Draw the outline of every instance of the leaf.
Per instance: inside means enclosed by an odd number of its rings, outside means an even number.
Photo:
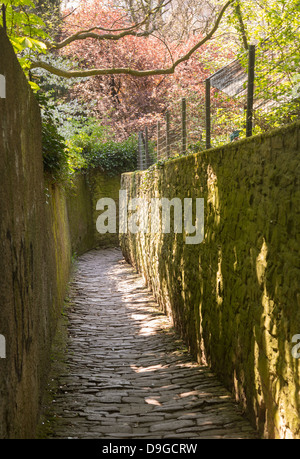
[[[32,90],[35,92],[36,92],[41,89],[40,88],[35,82],[30,81],[28,81],[29,85],[30,85]]]

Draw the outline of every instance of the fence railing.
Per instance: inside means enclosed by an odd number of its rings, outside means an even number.
[[[157,121],[156,136],[156,153],[155,158],[150,158],[148,146],[149,144],[148,129],[139,132],[138,153],[138,170],[143,170],[148,168],[153,162],[169,158],[176,155],[186,155],[189,149],[193,151],[193,144],[202,149],[208,149],[212,147],[211,139],[212,129],[211,94],[212,90],[211,79],[213,82],[219,72],[217,72],[205,80],[205,91],[204,108],[204,116],[199,113],[203,105],[196,103],[196,112],[198,108],[198,115],[197,119],[193,119],[192,126],[187,127],[188,102],[187,98],[182,98],[177,108],[173,103],[172,109],[168,108],[165,113],[164,120]],[[255,55],[255,45],[249,47],[248,58],[247,99],[247,103],[245,115],[246,135],[252,136],[253,113],[254,77]]]
[[[138,136],[138,151],[137,166],[138,170],[143,170],[147,169],[155,162],[154,158],[150,154],[149,147],[149,143],[148,128],[146,127],[144,131],[139,131]]]
[[[155,152],[150,162],[145,159],[138,164],[138,169],[147,169],[148,164],[175,156],[187,154],[221,145],[260,133],[290,122],[300,118],[300,73],[295,69],[290,69],[288,79],[282,69],[286,62],[276,51],[269,49],[267,45],[256,50],[256,45],[250,45],[247,51],[237,59],[208,77],[204,83],[203,92],[192,93],[168,107],[163,117],[157,123],[155,135],[150,139],[155,145]],[[296,78],[294,87],[285,85],[291,78],[291,73]],[[291,54],[289,61],[292,66],[293,58]]]
[[[137,160],[137,169],[144,170],[151,166],[154,162],[166,159],[177,155],[185,155],[191,152],[207,149],[272,129],[300,118],[300,79],[298,42],[296,38],[299,34],[299,27],[290,32],[295,34],[295,45],[288,44],[285,49],[276,50],[272,45],[272,41],[266,39],[257,49],[255,45],[249,45],[248,50],[236,59],[207,78],[204,83],[203,91],[194,92],[191,90],[189,94],[167,108],[163,117],[158,122],[153,137],[153,126],[151,126],[151,139],[147,128],[139,132]],[[3,29],[6,33],[6,7],[3,3],[1,7]]]

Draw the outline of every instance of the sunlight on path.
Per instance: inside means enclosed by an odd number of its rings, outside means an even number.
[[[79,258],[71,286],[70,303],[67,309],[67,322],[68,334],[66,355],[55,360],[56,373],[52,374],[49,388],[51,397],[44,421],[48,438],[252,438],[256,435],[228,393],[207,367],[201,366],[193,361],[182,342],[171,327],[168,319],[157,309],[157,305],[142,279],[123,259],[120,250],[116,249],[93,250]]]

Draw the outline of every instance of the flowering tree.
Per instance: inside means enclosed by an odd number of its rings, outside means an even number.
[[[165,39],[159,36],[155,20],[158,14],[161,13],[172,0],[157,0],[157,4],[153,8],[150,4],[142,19],[132,22],[129,15],[122,12],[125,10],[119,10],[107,4],[102,1],[98,2],[103,12],[106,12],[105,21],[101,20],[101,15],[95,14],[93,10],[94,2],[84,2],[78,13],[87,11],[88,23],[81,23],[77,30],[59,42],[55,42],[49,41],[45,43],[48,49],[53,50],[58,50],[70,45],[75,42],[82,42],[86,40],[92,39],[100,43],[117,43],[135,38],[146,39],[144,38],[155,37],[164,44],[164,52],[161,58],[165,64],[157,68],[147,68],[140,69],[131,65],[131,60],[129,55],[125,66],[120,67],[114,63],[113,67],[106,67],[86,69],[68,70],[57,68],[45,62],[39,60],[31,64],[31,69],[38,68],[43,68],[50,72],[63,77],[83,77],[101,75],[129,75],[137,77],[145,77],[159,75],[169,75],[174,73],[176,68],[182,63],[188,60],[197,50],[211,39],[218,28],[225,11],[234,0],[228,0],[226,4],[221,8],[213,25],[210,31],[203,36],[190,48],[184,50],[182,54],[175,52]],[[74,25],[74,16],[71,17],[72,24]],[[94,25],[96,20],[99,25]]]
[[[90,1],[82,3],[73,15],[67,16],[62,26],[62,39],[56,46],[54,53],[66,56],[76,62],[77,70],[66,70],[54,73],[60,76],[79,74],[87,68],[119,69],[124,68],[133,70],[124,74],[120,72],[106,74],[98,73],[91,78],[85,78],[77,84],[71,92],[71,97],[94,103],[93,115],[101,119],[102,124],[112,126],[120,139],[146,126],[151,130],[164,112],[167,104],[186,95],[187,89],[195,95],[195,103],[199,104],[203,98],[203,81],[210,71],[220,64],[221,57],[217,45],[207,41],[201,47],[197,46],[203,39],[203,34],[191,35],[185,42],[172,39],[169,28],[154,32],[155,27],[161,23],[161,17],[157,17],[159,9],[152,11],[151,23],[146,26],[143,34],[128,33],[117,39],[96,39],[93,33],[84,39],[75,39],[79,31],[92,29],[95,23],[103,30],[111,30],[113,24],[116,31],[128,29],[128,15],[124,15],[124,10],[116,8],[103,1]],[[159,71],[179,56],[185,56],[190,49],[195,49],[188,59],[182,61],[170,74]],[[134,73],[136,69],[143,69],[144,74],[137,79]],[[43,68],[53,68],[53,63],[47,63]],[[142,22],[142,18],[135,17],[135,23]],[[216,60],[214,67],[211,60]]]
[[[184,95],[186,87],[197,88],[196,94],[203,92],[200,84],[208,72],[202,58],[206,61],[210,48],[212,57],[216,56],[215,48],[210,41],[217,29],[226,10],[232,1],[228,1],[220,9],[220,2],[216,3],[218,7],[210,7],[208,15],[208,0],[200,1],[197,9],[195,0],[185,0],[184,4],[176,0],[123,0],[110,3],[106,1],[82,0],[79,7],[72,11],[61,12],[62,21],[58,30],[40,37],[40,48],[35,51],[31,45],[31,37],[9,37],[14,41],[18,40],[28,45],[29,51],[24,53],[26,65],[33,75],[43,69],[54,75],[68,78],[90,77],[94,78],[82,78],[70,94],[87,102],[95,100],[94,113],[105,123],[112,124],[120,137],[146,125],[150,127],[154,125],[157,118],[166,109],[166,102]],[[58,54],[70,57],[74,63],[73,68],[68,68],[49,56],[57,56]],[[24,16],[33,5],[29,0],[17,0],[19,10],[24,10]],[[14,1],[10,0],[10,11],[14,14]],[[40,4],[47,9],[43,1],[37,1],[36,13]],[[180,21],[186,35],[179,33]],[[184,12],[190,10],[188,14],[183,21]],[[40,30],[44,29],[40,21]],[[45,57],[40,59],[44,51]],[[192,29],[188,30],[189,22]]]

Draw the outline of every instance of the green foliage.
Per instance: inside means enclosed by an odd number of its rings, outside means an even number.
[[[23,70],[27,75],[30,65],[30,61],[32,57],[41,53],[45,53],[47,49],[47,45],[44,43],[50,38],[45,29],[45,24],[41,18],[34,13],[35,5],[31,0],[5,0],[2,2],[6,8],[6,18],[7,34],[13,46]],[[33,89],[37,90],[39,88],[35,85],[32,85]],[[0,24],[3,25],[1,16]]]
[[[188,145],[188,153],[196,153],[200,151],[204,151],[206,149],[206,145],[205,141],[201,140],[194,142]]]
[[[75,152],[80,153],[86,162],[88,167],[93,168],[99,168],[111,175],[118,174],[124,172],[132,171],[136,169],[137,151],[138,146],[137,141],[137,137],[134,135],[123,141],[116,141],[113,134],[109,128],[99,125],[93,118],[86,121],[86,126],[81,128],[80,132],[67,141],[67,144],[70,152],[77,151]]]
[[[254,121],[253,134],[259,134],[292,122],[300,118],[300,56],[299,52],[300,46],[300,0],[236,0],[232,12],[221,25],[221,30],[229,34],[231,46],[235,55],[240,61],[247,76],[248,62],[248,53],[245,49],[245,42],[256,45],[254,96]],[[211,122],[212,126],[212,146],[218,146],[230,142],[230,135],[235,131],[240,131],[239,138],[245,138],[246,104],[246,96],[247,88],[245,83],[244,87],[245,91],[231,98],[231,104],[224,104],[220,98],[216,99],[213,97],[211,102],[212,110]],[[222,94],[219,90],[213,95]],[[235,84],[234,75],[231,84]],[[218,43],[222,46],[223,38]]]
[[[45,24],[47,33],[55,38],[59,34],[61,27],[61,16],[60,9],[62,1],[60,0],[34,0],[35,6],[36,7],[35,11],[38,16],[41,17]]]
[[[64,138],[58,131],[59,120],[54,117],[51,111],[51,105],[44,95],[37,95],[42,114],[42,146],[44,169],[46,174],[54,181],[64,182],[69,185],[72,184],[73,175],[76,171],[86,167],[86,162],[81,156],[80,151],[76,151],[76,148],[70,151],[67,146]]]
[[[263,0],[255,3],[255,9],[250,1],[242,2],[243,18],[252,26],[247,28],[251,41],[256,43],[255,90],[254,99],[267,102],[262,109],[257,110],[255,115],[256,132],[262,132],[296,120],[300,118],[300,103],[299,79],[300,57],[299,51],[300,47],[300,37],[299,33],[300,23],[300,0]]]
[[[78,133],[90,123],[88,120],[93,109],[93,103],[87,103],[73,96],[72,91],[78,82],[78,79],[74,78],[68,79],[54,75],[42,69],[35,69],[35,76],[38,80],[39,87],[47,99],[47,109],[51,116],[57,120],[57,126],[58,132],[64,139],[68,140]],[[64,56],[54,55],[47,55],[42,59],[46,62],[57,67],[68,68],[74,67],[74,62]]]
[[[43,116],[42,117],[42,148],[44,168],[45,172],[55,181],[59,180],[61,173],[67,169],[67,163],[66,146],[63,137],[58,132],[56,121],[49,110],[47,103],[47,99],[43,96],[39,94],[38,99]]]
[[[68,129],[68,135],[64,136],[60,133],[61,123],[61,118],[55,110],[55,102],[50,99],[44,94],[39,94],[38,97],[42,115],[42,131],[43,153],[44,168],[46,173],[50,176],[53,181],[65,182],[67,184],[72,184],[75,172],[89,168],[100,168],[109,175],[113,175],[128,171],[135,170],[136,166],[137,150],[137,137],[133,136],[123,141],[119,142],[115,140],[114,135],[110,128],[100,125],[98,121],[93,118],[85,118],[76,119],[69,124],[73,127]]]
[[[56,177],[59,172],[67,166],[67,157],[65,153],[66,149],[65,143],[63,137],[59,135],[58,131],[56,126],[51,119],[47,122],[43,121],[42,128],[42,139],[43,155],[44,165],[45,171],[51,173],[53,177]]]

